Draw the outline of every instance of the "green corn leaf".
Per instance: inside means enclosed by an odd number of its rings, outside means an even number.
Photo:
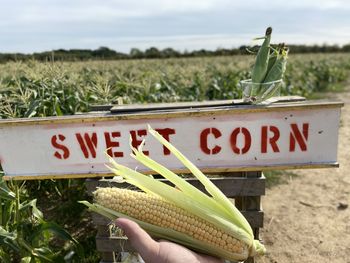
[[[43,261],[44,262],[54,262],[52,258],[50,256],[52,255],[43,254],[42,251],[35,248],[30,244],[22,238],[19,238],[18,241],[21,247],[21,249],[24,249],[28,251],[31,255],[31,256],[39,259]]]
[[[278,50],[273,50],[273,51],[269,56],[269,58],[267,70],[267,75],[275,63],[279,54],[278,55]],[[265,78],[266,80],[266,77]]]
[[[60,239],[73,242],[75,246],[77,254],[80,258],[84,258],[84,251],[83,249],[76,239],[70,235],[67,231],[57,224],[53,222],[42,222],[42,223],[35,227],[31,236],[30,240],[34,240],[40,238],[45,232],[49,232],[53,234]]]
[[[15,200],[16,198],[16,196],[14,192],[10,190],[5,181],[4,182],[0,176],[0,198],[2,198],[8,200]]]
[[[272,28],[268,27],[266,31],[264,39],[264,41],[257,54],[255,63],[252,72],[252,82],[255,83],[261,83],[264,79],[266,75],[268,66],[270,47],[270,42],[271,38]]]
[[[146,193],[157,196],[165,200],[214,225],[229,235],[245,243],[249,249],[249,254],[254,256],[257,252],[261,253],[265,251],[265,247],[255,240],[250,225],[241,213],[233,204],[202,172],[179,151],[159,134],[149,126],[149,133],[153,135],[157,140],[170,150],[171,153],[180,160],[187,169],[202,183],[209,195],[205,194],[171,171],[157,162],[145,155],[142,150],[144,142],[137,149],[131,146],[133,151],[131,156],[146,166],[162,176],[172,182],[176,187],[170,186],[149,176],[147,176],[125,166],[117,163],[113,158],[107,155],[111,165],[106,165],[114,174],[123,178],[128,183],[137,187]],[[212,251],[209,246],[191,237],[173,230],[161,228],[114,211],[97,204],[92,205],[87,202],[81,202],[93,210],[111,219],[118,217],[126,217],[138,223],[148,232],[152,235],[182,244],[201,252],[218,256],[228,259],[240,260],[245,258],[249,255],[234,255],[225,251]]]
[[[36,204],[37,200],[35,199],[29,201],[27,200],[20,204],[19,209],[20,211],[24,211],[30,208],[32,209],[32,213],[38,220],[43,221],[43,213],[37,208]]]
[[[153,178],[146,176],[131,169],[118,164],[111,158],[112,165],[118,169],[116,169],[109,167],[114,173],[124,177],[127,182],[135,186],[148,193],[154,194],[170,202],[183,209],[200,217],[233,236],[247,243],[249,246],[252,245],[252,238],[243,230],[224,218],[220,217],[217,212],[210,207],[203,206],[195,200],[188,197],[180,191]]]
[[[131,156],[141,163],[150,168],[167,179],[183,192],[184,194],[200,203],[204,206],[209,206],[218,213],[225,217],[229,217],[229,214],[222,205],[215,200],[211,198],[179,176],[165,167],[153,160],[144,154],[141,147],[145,144],[142,142],[137,150],[133,147],[133,153]]]
[[[21,258],[21,261],[19,262],[24,263],[30,263],[32,259],[30,256],[28,256]]]
[[[192,173],[203,185],[208,192],[215,200],[219,203],[232,215],[230,219],[238,226],[239,226],[243,229],[253,238],[252,230],[248,222],[245,218],[240,212],[233,204],[204,174],[178,150],[166,140],[158,133],[149,126],[148,125],[149,132],[160,142],[171,151],[171,153],[175,155]]]
[[[1,247],[7,247],[18,253],[20,250],[20,249],[16,240],[17,239],[17,235],[16,234],[12,232],[8,232],[7,230],[0,226],[0,243]]]

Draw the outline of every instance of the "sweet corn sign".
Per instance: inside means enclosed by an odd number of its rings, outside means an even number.
[[[279,103],[266,106],[260,105],[224,105],[213,107],[205,107],[177,109],[164,109],[142,112],[99,112],[80,115],[60,117],[4,120],[0,120],[0,153],[1,165],[5,174],[5,179],[34,179],[57,178],[100,177],[111,175],[105,165],[107,161],[106,152],[118,162],[143,172],[152,173],[129,156],[131,152],[130,144],[136,148],[145,140],[143,152],[176,172],[186,172],[183,166],[170,154],[169,150],[161,145],[149,134],[147,126],[149,125],[160,133],[163,137],[174,145],[201,169],[206,172],[251,171],[257,170],[325,167],[337,166],[337,146],[341,103],[337,102],[311,101],[307,102]]]

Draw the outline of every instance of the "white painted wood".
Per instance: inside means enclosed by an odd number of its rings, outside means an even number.
[[[268,166],[272,168],[278,166],[303,167],[324,164],[336,164],[340,111],[340,107],[326,107],[315,109],[288,109],[272,111],[252,112],[232,112],[216,114],[214,109],[212,114],[183,116],[171,118],[156,117],[144,120],[140,119],[102,121],[96,118],[96,122],[80,123],[55,123],[53,117],[53,123],[46,122],[41,125],[34,125],[29,122],[25,125],[0,125],[0,158],[2,167],[7,177],[54,175],[68,175],[93,173],[104,174],[109,172],[105,165],[107,159],[104,153],[106,149],[106,140],[105,133],[120,144],[112,151],[122,153],[124,157],[114,157],[118,162],[141,171],[146,171],[144,167],[130,157],[129,137],[131,131],[147,130],[147,123],[156,129],[173,129],[175,133],[169,135],[170,142],[174,145],[199,167],[203,169],[215,169],[219,171],[242,168],[256,170],[255,168]],[[147,136],[138,136],[139,140],[146,139],[144,150],[149,152],[149,156],[175,171],[183,169],[182,164],[170,155],[164,154],[164,148],[146,131]],[[84,133],[91,136],[96,133],[96,156],[92,158],[91,151],[88,157],[84,157],[77,135],[84,137]],[[52,142],[53,138],[60,144],[69,149],[69,157],[60,159],[54,155],[63,157],[64,150],[54,147]],[[246,152],[242,153],[247,138],[242,134],[242,129],[250,135],[251,143]],[[278,131],[279,137],[275,143],[275,152],[269,139]],[[235,131],[238,131],[236,138],[236,153],[232,147],[232,141]],[[264,152],[264,128],[267,132],[266,141],[266,152]],[[213,150],[216,145],[219,152],[213,155]],[[111,137],[113,133],[120,133],[120,137]],[[303,151],[300,142],[304,142],[306,147]],[[294,138],[299,131],[299,141]],[[294,140],[296,146],[291,149]],[[201,133],[203,138],[201,143]]]

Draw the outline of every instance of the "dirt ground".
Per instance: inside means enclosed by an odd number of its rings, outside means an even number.
[[[343,101],[346,105],[342,108],[338,152],[339,168],[325,169],[312,169],[292,171],[298,174],[287,182],[268,189],[262,201],[265,214],[264,228],[260,233],[268,251],[267,255],[257,261],[261,263],[290,263],[294,262],[321,263],[325,262],[340,263],[350,263],[350,85],[346,92],[332,95],[336,99]]]

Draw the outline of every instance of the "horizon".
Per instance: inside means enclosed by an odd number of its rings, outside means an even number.
[[[19,54],[28,56],[36,54],[47,53],[61,51],[71,52],[74,51],[95,51],[101,48],[107,48],[110,50],[115,51],[118,53],[128,55],[130,54],[132,49],[135,49],[132,47],[129,51],[123,52],[104,46],[99,46],[101,47],[94,48],[88,49],[90,48],[83,49],[79,48],[67,49],[61,48],[50,50],[46,50],[29,53],[17,52],[1,52],[0,50],[0,54]],[[246,45],[242,45],[240,46],[229,48],[220,48],[220,47],[212,49],[197,49],[189,51],[190,50],[181,50],[183,51],[171,48],[176,52],[183,54],[186,52],[190,52],[189,53],[198,51],[202,50],[210,52],[214,52],[219,50],[222,49],[231,50],[238,49],[242,46]],[[311,47],[309,48],[316,47],[331,47],[335,46],[339,48],[343,48],[345,46],[349,46],[350,44],[350,40],[349,43],[346,43],[342,45],[335,44],[331,45],[325,44],[320,45],[316,44],[309,44],[311,45],[303,44],[291,44],[287,46],[296,46]],[[151,46],[145,49],[141,49],[135,48],[143,52],[144,52],[148,49],[153,48],[157,48],[160,52],[164,50],[165,49],[170,48],[172,47],[167,47],[159,49],[156,47]],[[250,46],[245,46],[248,47]]]
[[[3,37],[0,46],[0,53],[17,53],[30,54],[38,52],[47,52],[59,49],[87,49],[94,50],[100,47],[107,47],[118,52],[129,53],[132,48],[144,50],[154,46],[158,49],[171,48],[180,52],[204,49],[212,51],[221,48],[233,49],[243,45],[251,46],[257,44],[253,39],[264,35],[266,27],[272,26],[274,30],[272,36],[272,43],[284,42],[288,45],[335,45],[342,46],[350,43],[350,2],[343,0],[321,0],[316,3],[312,0],[301,0],[285,3],[275,0],[264,2],[252,0],[248,3],[242,3],[238,1],[220,0],[196,0],[189,2],[185,0],[147,0],[140,3],[135,0],[130,0],[126,2],[119,0],[112,0],[102,3],[96,0],[61,1],[57,0],[46,1],[42,0],[30,1],[14,0],[10,2],[3,3],[0,13],[0,33]]]

